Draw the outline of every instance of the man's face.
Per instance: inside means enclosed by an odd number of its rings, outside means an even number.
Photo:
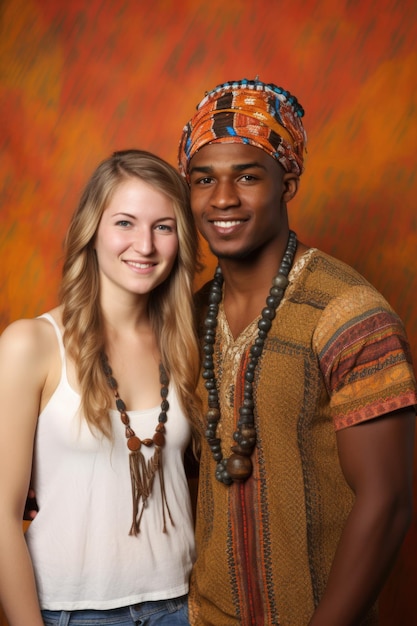
[[[209,244],[211,251],[220,258],[244,258],[267,247],[276,246],[276,242],[283,227],[287,228],[285,203],[295,194],[298,179],[295,175],[286,173],[277,161],[260,148],[239,143],[206,145],[193,156],[190,163],[190,175],[191,205],[198,229]],[[288,192],[288,180],[296,186],[293,193]]]

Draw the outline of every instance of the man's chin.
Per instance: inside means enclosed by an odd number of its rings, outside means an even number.
[[[215,256],[220,260],[237,260],[235,261],[243,260],[247,260],[254,254],[253,250],[242,249],[236,250],[231,250],[219,249],[217,246],[209,246],[211,253]]]

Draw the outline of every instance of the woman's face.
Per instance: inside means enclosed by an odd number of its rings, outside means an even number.
[[[168,277],[174,265],[178,251],[178,236],[173,201],[166,195],[142,180],[133,177],[125,180],[115,190],[108,205],[104,211],[96,234],[95,245],[101,284],[101,290],[112,290],[116,293],[122,291],[138,295],[147,295]]]

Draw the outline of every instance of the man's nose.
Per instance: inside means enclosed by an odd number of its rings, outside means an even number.
[[[218,181],[214,188],[211,200],[212,205],[217,208],[222,209],[227,209],[231,207],[237,206],[240,202],[238,194],[235,186],[232,181]]]

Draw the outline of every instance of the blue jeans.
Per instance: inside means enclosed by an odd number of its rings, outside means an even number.
[[[42,615],[45,626],[94,626],[98,625],[119,626],[189,626],[187,596],[172,599],[156,601],[149,601],[126,607],[106,610],[51,611],[43,610]]]

